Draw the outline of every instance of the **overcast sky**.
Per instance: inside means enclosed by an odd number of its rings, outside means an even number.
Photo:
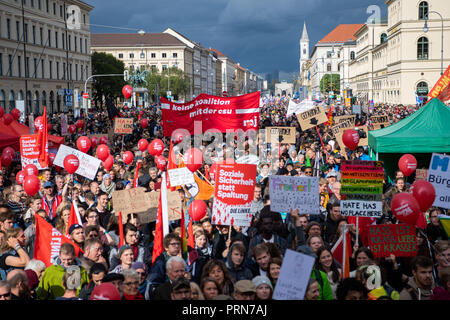
[[[257,73],[266,73],[275,70],[290,72],[297,71],[299,63],[299,44],[304,20],[306,21],[310,42],[310,52],[316,43],[339,24],[356,23],[364,23],[371,14],[365,13],[370,5],[378,5],[381,10],[381,16],[386,17],[387,7],[382,0],[165,0],[161,1],[145,0],[84,0],[95,8],[91,13],[91,33],[128,33],[133,31],[124,28],[142,29],[150,33],[161,32],[170,27],[205,47],[214,47],[245,67]],[[94,26],[96,25],[114,26],[119,28]]]

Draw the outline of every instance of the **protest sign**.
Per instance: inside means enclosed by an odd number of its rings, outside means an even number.
[[[191,135],[204,133],[206,131],[213,128],[225,134],[229,130],[243,129],[244,131],[252,128],[257,130],[259,122],[259,117],[260,91],[235,97],[219,97],[206,94],[200,94],[194,100],[184,103],[175,103],[163,97],[161,99],[161,107],[163,123],[163,132],[166,137],[171,136],[173,131],[180,128],[188,130]],[[201,125],[196,126],[196,130],[194,133],[194,121]]]
[[[315,258],[289,249],[287,249],[284,256],[278,279],[275,286],[273,296],[273,300],[303,300],[315,261]]]
[[[319,178],[317,177],[280,176],[276,175],[271,175],[269,178],[270,205],[271,211],[278,212],[289,212],[290,210],[299,209],[299,214],[319,214],[319,199],[320,201],[319,192]]]
[[[271,134],[273,134],[281,136],[282,140],[281,139],[280,143],[284,143],[295,144],[296,140],[296,128],[294,127],[267,127],[266,130],[266,141],[270,141]]]
[[[120,118],[116,117],[114,123],[114,133],[117,134],[131,134],[133,130],[133,119],[131,118]]]
[[[181,200],[180,195],[178,191],[173,191],[167,190],[167,199],[169,215],[169,221],[182,219],[181,218],[182,203]]]
[[[428,169],[416,169],[415,180],[427,180],[428,173]]]
[[[338,116],[334,117],[334,123],[337,124],[341,123],[342,122],[346,122],[348,119],[351,123],[352,128],[355,124],[356,115],[344,115],[342,116]]]
[[[316,106],[312,108],[297,115],[298,120],[300,124],[302,131],[304,131],[311,128],[321,124],[327,122],[328,120],[327,116],[324,110],[320,106]]]
[[[342,139],[343,133],[345,130],[353,127],[353,125],[350,119],[346,119],[348,120],[338,123],[331,128],[332,132],[335,137],[337,142],[341,148],[342,149],[346,148],[345,147],[345,146]]]
[[[450,165],[450,156],[445,155],[436,153],[433,152],[429,168],[427,180],[434,186],[436,193],[436,197],[433,206],[450,209]]]
[[[38,160],[39,154],[39,147],[37,141],[37,133],[32,135],[21,135],[19,140],[20,144],[20,154],[22,169],[29,164],[34,164],[39,170],[44,169],[40,165]]]
[[[101,160],[97,158],[91,156],[76,149],[74,149],[65,145],[61,144],[54,160],[54,164],[64,169],[64,160],[66,156],[72,154],[76,156],[79,160],[79,166],[75,174],[83,176],[91,180],[94,180],[98,169],[101,163]]]
[[[212,216],[213,224],[243,226],[250,226],[252,215],[250,211],[254,195],[254,191],[256,180],[256,165],[248,164],[219,164],[217,170],[215,178],[215,185],[214,202]]]
[[[296,103],[292,98],[289,102],[288,109],[286,114],[286,118],[293,114],[297,114],[303,112],[312,108],[316,105],[315,101],[311,100],[303,99],[300,103]]]
[[[341,170],[341,215],[346,216],[379,217],[382,215],[382,204],[383,182],[384,174],[382,161],[368,161],[356,160],[350,161],[346,160],[342,161]]]
[[[417,255],[418,247],[417,249],[416,231],[414,226],[405,224],[384,224],[380,225],[373,225],[369,226],[369,244],[371,252],[373,253],[375,258],[383,257],[387,257],[393,254],[397,257],[411,257]]]
[[[373,127],[376,130],[386,127],[390,125],[389,119],[390,118],[386,115],[382,116],[371,116],[370,119],[372,121]]]
[[[359,105],[353,105],[352,108],[352,114],[361,114],[361,106]]]
[[[191,184],[195,183],[194,177],[192,172],[186,167],[181,167],[183,168],[179,168],[168,170],[168,174],[171,187],[174,187],[187,184]]]

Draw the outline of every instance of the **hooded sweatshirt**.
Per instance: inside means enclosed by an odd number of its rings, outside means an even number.
[[[433,294],[433,290],[435,285],[434,282],[429,290],[423,289],[418,288],[418,287],[414,279],[414,277],[410,277],[407,283],[407,286],[401,291],[399,300],[430,300],[431,295]]]
[[[240,265],[236,266],[232,261],[231,257],[235,244],[233,244],[230,248],[230,249],[227,256],[226,262],[226,266],[235,282],[242,280],[252,280],[253,278],[253,274],[250,269],[246,266],[246,255],[244,255],[244,258]]]
[[[46,268],[39,284],[36,292],[36,296],[38,300],[53,300],[59,297],[64,295],[65,289],[63,286],[62,281],[64,275],[66,271],[65,267],[62,265],[59,257],[57,257],[54,265],[50,266]],[[74,264],[80,267],[81,281],[80,287],[77,290],[77,297],[82,287],[89,282],[88,274],[85,269],[81,266],[81,261],[75,257]]]

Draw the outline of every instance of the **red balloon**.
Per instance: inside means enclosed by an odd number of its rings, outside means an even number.
[[[144,118],[140,120],[141,127],[144,129],[148,127],[148,119]]]
[[[141,150],[143,152],[147,149],[149,144],[147,140],[145,139],[140,139],[138,142],[138,146],[139,150]]]
[[[0,118],[3,117],[3,116],[5,112],[4,108],[2,107],[0,107]]]
[[[7,148],[3,149],[2,154],[8,154],[13,158],[15,154],[15,150],[11,147],[5,147]]]
[[[99,143],[99,139],[96,137],[92,137],[91,140],[91,147],[94,149]]]
[[[139,112],[140,117],[141,116],[145,113],[141,110]]]
[[[13,109],[12,109],[10,113],[15,120],[19,120],[21,115],[21,111],[19,109],[15,108]]]
[[[436,198],[436,194],[434,186],[429,182],[425,180],[417,180],[411,185],[410,191],[414,197],[417,201],[422,212],[427,211],[433,204]]]
[[[128,165],[133,162],[134,157],[132,152],[131,151],[127,151],[123,153],[122,158],[127,165]]]
[[[149,145],[148,148],[148,152],[151,154],[149,155],[155,156],[153,157],[160,156],[163,152],[164,148],[164,144],[162,140],[158,139],[154,139]]]
[[[1,166],[5,167],[9,167],[11,164],[13,159],[10,154],[5,153],[7,154],[2,154],[0,157],[1,162]]]
[[[132,95],[133,91],[133,89],[130,85],[126,85],[122,88],[122,92],[125,99],[129,99]]]
[[[101,136],[103,137],[100,137],[99,143],[102,144],[103,144],[107,145],[108,143],[108,138],[105,136]]]
[[[414,173],[417,167],[417,161],[416,159],[413,155],[409,154],[404,154],[399,160],[398,166],[400,170],[405,176],[409,176],[413,173]]]
[[[114,157],[110,154],[105,161],[102,161],[102,164],[104,168],[108,171],[113,167],[114,161]]]
[[[16,175],[16,182],[21,185],[23,184],[24,180],[24,179],[26,176],[24,171],[22,170],[20,170]]]
[[[56,158],[56,154],[54,153],[50,153],[48,154],[49,162],[49,166],[52,166],[55,158]]]
[[[108,157],[110,153],[110,151],[107,145],[105,144],[101,144],[97,147],[96,152],[97,157],[102,161],[105,161]]]
[[[156,159],[155,160],[157,168],[162,171],[166,168],[167,162],[166,158],[162,156],[158,156],[154,158]]]
[[[28,175],[33,175],[37,176],[38,175],[38,171],[37,167],[33,164],[30,164],[26,165],[24,169],[25,175],[30,176]]]
[[[43,120],[42,116],[38,116],[38,118],[37,116],[34,122],[35,127],[38,131],[41,130],[41,129],[43,125]]]
[[[64,163],[64,169],[70,174],[71,174],[75,173],[78,168],[80,163],[78,157],[72,154],[66,156],[63,163]]]
[[[76,132],[76,126],[74,125],[70,125],[68,128],[69,132],[73,134],[74,133]]]
[[[3,121],[5,125],[7,125],[11,124],[13,120],[14,120],[12,115],[10,114],[5,114],[3,117]]]
[[[37,175],[26,175],[23,181],[23,186],[25,191],[29,196],[33,196],[39,191],[40,187],[40,181]]]
[[[185,162],[186,166],[191,172],[195,172],[202,166],[203,160],[203,155],[201,151],[195,148],[192,148],[187,151],[185,155],[186,159]]]
[[[207,211],[207,207],[204,201],[202,200],[195,200],[190,204],[189,209],[189,214],[193,221],[199,221],[205,216]]]
[[[75,124],[77,128],[81,129],[83,126],[83,120],[77,120]]]
[[[421,212],[419,205],[417,201],[414,196],[405,192],[395,194],[391,202],[391,208],[392,212],[397,219],[407,224],[411,225],[415,225]]]
[[[184,133],[181,131],[179,131],[175,130],[172,134],[172,140],[176,143],[181,143],[183,140],[184,136],[186,136],[186,133]]]
[[[91,146],[91,142],[89,138],[85,136],[82,136],[77,139],[77,148],[81,151],[85,153],[89,150]]]
[[[359,143],[359,133],[352,129],[348,129],[344,131],[342,138],[343,142],[347,148],[348,148],[351,150],[355,150],[357,147]]]

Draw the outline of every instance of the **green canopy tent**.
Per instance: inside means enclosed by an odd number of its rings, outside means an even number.
[[[428,167],[432,152],[441,153],[450,152],[450,108],[443,103],[439,99],[434,98],[418,111],[406,118],[388,127],[378,130],[370,131],[368,137],[368,142],[369,146],[375,153],[377,159],[385,162],[385,168],[391,178],[395,170],[397,170],[398,160],[403,154],[408,153],[413,154],[416,158],[418,162],[418,168]]]

